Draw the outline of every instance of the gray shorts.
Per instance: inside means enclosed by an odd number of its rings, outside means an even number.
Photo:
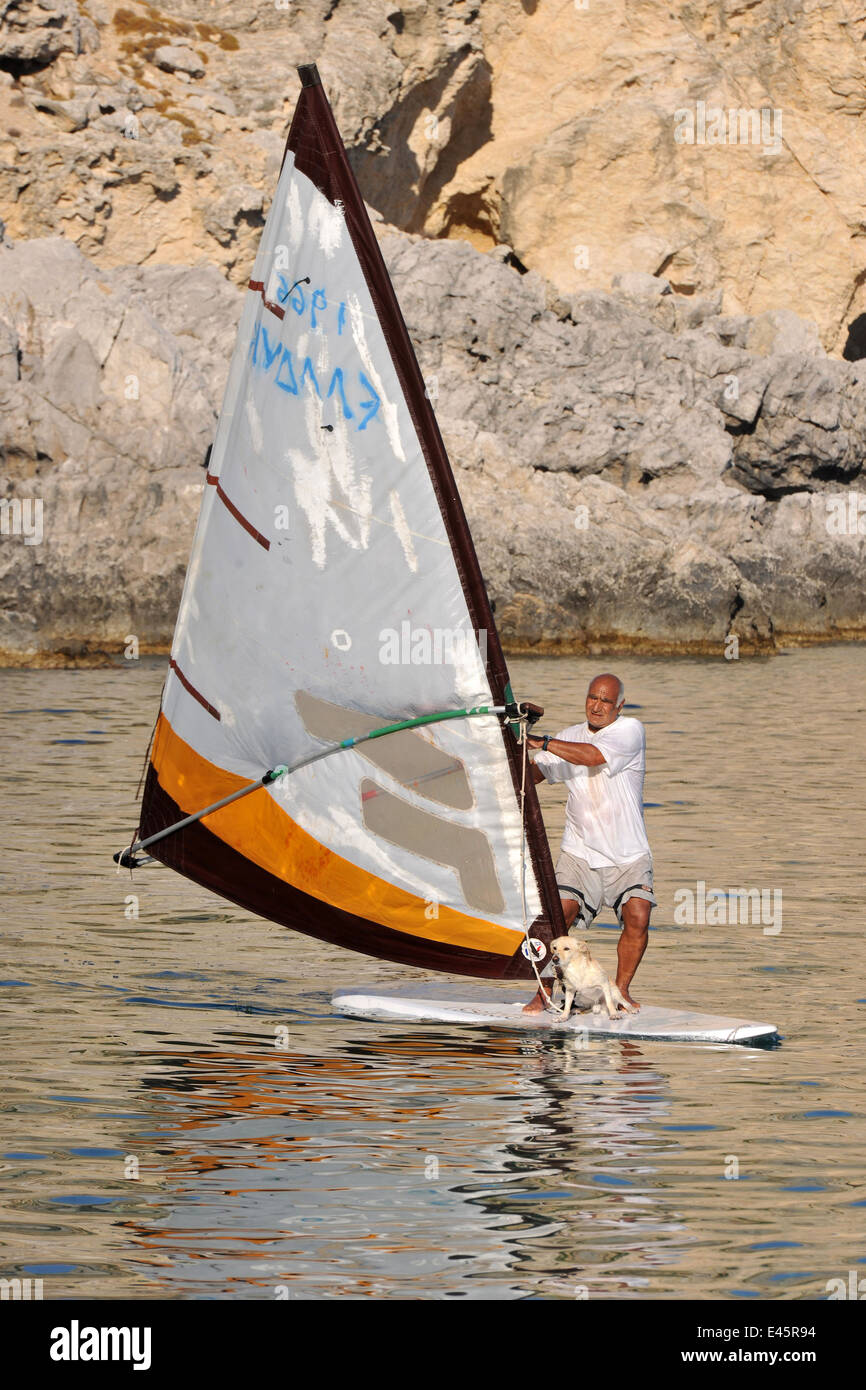
[[[641,898],[657,906],[653,891],[653,868],[651,855],[645,855],[620,867],[592,868],[583,860],[562,852],[556,864],[555,874],[560,897],[564,900],[576,900],[580,906],[570,934],[578,935],[578,929],[588,928],[602,907],[607,906],[613,908],[620,923],[622,905],[631,898]]]

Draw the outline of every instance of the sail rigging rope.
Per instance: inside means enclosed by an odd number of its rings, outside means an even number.
[[[136,802],[140,798],[149,766],[151,752],[160,714],[165,688],[165,681],[163,681],[158,711],[150,735],[135,796]],[[126,857],[133,854],[139,827],[133,832],[129,846],[125,852]],[[123,865],[122,861],[124,856],[116,854],[114,859],[118,866],[117,873]],[[149,857],[138,862],[140,866],[157,861]]]
[[[527,714],[521,713],[519,717],[520,729],[519,739],[522,749],[521,787],[520,794],[521,824],[521,870],[520,874],[523,923],[526,951],[538,984],[539,990],[545,1002],[545,1009],[561,1016],[565,1015],[564,1005],[561,1007],[553,1002],[553,989],[548,995],[536,964],[527,918],[525,874],[526,870],[526,780],[528,761],[528,731],[532,721]]]

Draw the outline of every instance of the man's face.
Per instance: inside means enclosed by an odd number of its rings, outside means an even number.
[[[596,731],[613,723],[620,714],[622,704],[617,704],[619,689],[616,681],[601,677],[591,683],[586,698],[586,717],[591,730]]]

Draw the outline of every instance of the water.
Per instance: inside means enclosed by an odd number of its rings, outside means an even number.
[[[580,1049],[567,1039],[350,1021],[331,1015],[332,988],[419,979],[417,973],[334,950],[249,916],[160,867],[118,874],[110,859],[136,825],[133,795],[159,697],[164,665],[154,661],[111,671],[0,672],[3,902],[0,1277],[42,1277],[45,1297],[136,1297],[687,1298],[824,1299],[828,1279],[865,1274],[862,1069],[865,992],[862,908],[866,718],[862,647],[812,649],[749,662],[625,659],[612,662],[648,731],[647,814],[659,902],[648,952],[634,985],[638,999],[777,1022],[785,1041],[776,1051],[608,1041]],[[702,880],[709,888],[782,890],[782,924],[677,925],[674,894]],[[512,661],[515,690],[546,705],[545,730],[580,719],[586,679],[609,661]],[[554,849],[562,829],[562,791],[541,793]],[[601,924],[589,939],[610,969],[617,932]]]

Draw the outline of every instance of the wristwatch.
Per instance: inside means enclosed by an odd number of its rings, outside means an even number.
[[[544,735],[542,738],[542,751],[548,751],[548,746],[552,736],[550,735]]]

